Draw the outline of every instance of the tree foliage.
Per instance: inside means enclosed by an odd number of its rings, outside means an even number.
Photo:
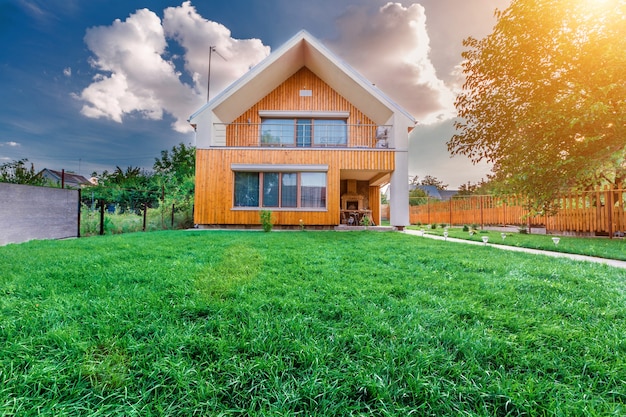
[[[171,151],[165,150],[161,152],[161,158],[156,158],[153,166],[155,179],[166,192],[167,197],[176,202],[180,208],[188,208],[193,204],[193,200],[195,185],[195,159],[196,149],[192,146],[186,146],[183,142],[178,145],[173,147]]]
[[[557,194],[565,189],[591,187],[603,184],[618,184],[626,180],[626,84],[623,77],[626,64],[626,3],[622,0],[571,0],[565,1],[543,0],[513,0],[506,10],[496,12],[497,22],[492,33],[482,40],[471,38],[465,40],[463,71],[466,76],[465,86],[455,103],[460,119],[456,124],[457,134],[447,143],[450,153],[467,155],[474,163],[484,160],[493,164],[494,180],[508,191],[527,195],[539,206],[547,207]]]
[[[415,188],[409,191],[409,205],[414,206],[422,205],[427,203],[429,196],[427,192],[422,189],[418,187]]]
[[[154,208],[164,204],[169,207],[172,203],[178,211],[190,209],[193,203],[193,199],[195,179],[195,147],[187,146],[181,143],[170,150],[162,150],[160,158],[156,158],[153,167],[154,171],[150,172],[137,167],[130,166],[125,169],[118,166],[112,173],[105,171],[101,174],[94,173],[91,175],[98,178],[98,185],[91,188],[91,193],[85,194],[85,198],[116,205],[119,210],[139,212],[146,206]]]
[[[45,179],[36,172],[33,164],[31,162],[30,167],[25,166],[29,159],[22,159],[5,163],[0,165],[0,182],[19,184],[36,185],[45,185]]]
[[[427,186],[434,186],[439,190],[446,190],[449,184],[445,184],[440,180],[435,177],[430,175],[426,175],[422,181],[421,180],[420,185]]]
[[[139,213],[145,206],[152,207],[157,206],[160,193],[158,187],[153,180],[153,175],[138,167],[129,166],[125,170],[117,166],[115,170],[111,173],[105,171],[100,175],[96,175],[98,178],[98,185],[91,188],[91,195],[97,200],[109,204],[115,204],[120,211],[125,212],[129,211]]]

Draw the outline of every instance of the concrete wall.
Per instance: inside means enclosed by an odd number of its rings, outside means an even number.
[[[79,199],[77,190],[72,190],[3,183],[0,183],[0,245],[23,242],[34,239],[54,239],[78,236],[78,221]]]

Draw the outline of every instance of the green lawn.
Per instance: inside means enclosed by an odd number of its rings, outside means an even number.
[[[63,241],[43,241],[0,247],[0,416],[371,416],[607,416],[626,415],[626,270],[468,245],[424,239],[397,233],[351,232],[272,232],[173,231],[96,237]]]
[[[569,253],[600,257],[609,259],[626,260],[626,241],[622,238],[609,239],[605,237],[588,237],[590,238],[567,236],[512,233],[506,233],[506,237],[502,239],[501,232],[492,230],[478,230],[472,236],[461,228],[456,227],[447,229],[450,237],[481,242],[482,236],[489,236],[489,243],[498,244]],[[432,229],[426,226],[409,226],[408,229],[417,230],[423,230],[427,234],[432,234],[442,236],[444,232],[444,228]],[[557,236],[560,240],[556,246],[552,239]]]

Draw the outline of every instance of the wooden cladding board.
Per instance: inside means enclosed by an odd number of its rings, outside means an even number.
[[[556,202],[557,211],[551,216],[531,216],[530,220],[533,225],[545,225],[546,229],[554,233],[574,233],[602,235],[626,232],[626,190],[622,188],[612,189],[606,187],[593,191],[568,194],[558,198]],[[472,196],[441,202],[430,198],[426,204],[410,207],[410,224],[436,224],[469,225],[473,224],[484,225],[527,225],[529,213],[526,199],[513,196]]]
[[[338,225],[340,218],[340,190],[341,170],[365,170],[375,172],[393,172],[395,165],[394,151],[372,150],[292,150],[279,150],[234,148],[197,149],[196,161],[195,223],[203,225],[260,225],[259,208],[246,209],[233,207],[234,174],[231,168],[231,164],[283,164],[306,165],[328,165],[327,180],[327,211],[309,211],[302,209],[295,211],[272,210],[274,225],[298,225],[301,218],[305,225]],[[379,187],[370,187],[370,203],[375,219],[379,223],[380,204]]]
[[[303,67],[278,87],[245,112],[233,122],[236,123],[227,128],[226,146],[257,146],[259,138],[258,125],[262,122],[258,111],[307,111],[346,112],[350,114],[347,120],[347,125],[373,125],[373,121],[369,118],[355,106],[339,94],[307,68]],[[364,132],[356,132],[356,126],[350,127],[349,138],[356,138],[359,134],[364,136]],[[301,96],[300,90],[311,90],[311,95]],[[369,136],[373,136],[374,127]]]

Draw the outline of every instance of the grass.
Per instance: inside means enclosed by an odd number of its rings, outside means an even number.
[[[161,208],[149,209],[146,216],[146,231],[152,231],[174,229],[185,229],[193,226],[193,214],[191,209],[179,211],[175,211],[173,224],[171,217],[171,209],[168,207],[159,207]],[[103,229],[105,234],[116,234],[138,232],[143,230],[143,212],[138,214],[131,212],[121,213],[118,211],[113,212],[105,211],[104,225]],[[100,209],[92,210],[84,205],[81,208],[81,213],[80,226],[81,236],[94,236],[100,234]]]
[[[482,236],[489,236],[489,243],[498,244],[544,250],[585,255],[626,261],[626,240],[619,238],[612,239],[604,238],[586,238],[580,237],[548,235],[513,233],[507,231],[505,239],[502,239],[500,231],[479,230],[472,236],[461,228],[448,228],[449,237],[474,241],[481,242]],[[432,229],[424,226],[409,226],[408,229],[419,230],[424,229],[424,233],[442,236],[444,232],[443,228]],[[560,240],[557,246],[552,240],[553,237],[559,237]]]
[[[626,271],[604,266],[437,241],[393,233],[171,231],[108,236],[62,241],[39,241],[0,248],[0,416],[186,416],[203,415],[362,416],[451,415],[482,416],[602,416],[626,414],[626,302]]]

